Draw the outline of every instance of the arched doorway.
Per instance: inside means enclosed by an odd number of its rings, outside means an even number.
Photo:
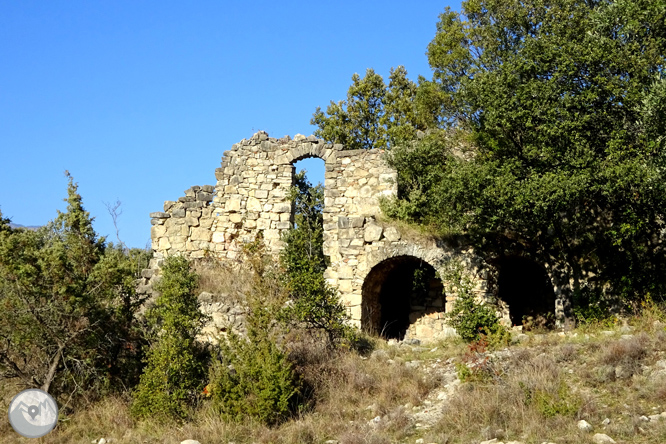
[[[496,263],[499,269],[498,284],[498,298],[508,305],[510,318],[513,325],[525,325],[529,327],[548,327],[553,324],[555,312],[555,297],[553,288],[550,278],[544,268],[528,258],[515,256],[503,258]]]
[[[366,277],[362,289],[362,328],[367,331],[378,334],[388,339],[403,339],[410,326],[418,320],[430,313],[436,313],[443,312],[445,301],[442,282],[436,275],[435,268],[419,258],[412,256],[397,256],[383,261],[372,268]]]

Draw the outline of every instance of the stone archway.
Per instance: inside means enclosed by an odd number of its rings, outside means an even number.
[[[555,320],[555,294],[551,280],[546,270],[531,259],[519,256],[511,256],[497,260],[497,267],[499,272],[497,280],[497,298],[508,306],[510,320],[513,325],[524,325],[528,327],[552,327]]]
[[[445,300],[442,281],[436,276],[436,270],[429,264],[418,257],[404,255],[386,259],[373,267],[367,275],[362,288],[362,315],[361,324],[363,329],[380,335],[388,339],[403,339],[413,324],[425,317],[434,315],[436,320],[444,310]]]

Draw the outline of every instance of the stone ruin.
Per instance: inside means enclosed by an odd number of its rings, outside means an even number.
[[[162,212],[150,213],[153,256],[150,270],[145,270],[139,292],[149,292],[163,258],[178,254],[194,260],[208,256],[231,262],[242,261],[242,246],[261,233],[269,251],[277,254],[282,246],[281,235],[293,225],[293,210],[288,191],[294,183],[295,162],[308,157],[321,158],[325,164],[323,224],[324,234],[324,252],[331,260],[325,275],[327,282],[336,289],[355,326],[391,337],[403,338],[436,339],[451,334],[442,317],[451,307],[456,295],[442,291],[445,286],[438,276],[445,276],[447,267],[455,260],[464,264],[479,299],[488,300],[497,296],[495,268],[489,266],[470,250],[452,248],[442,241],[402,230],[381,217],[380,200],[397,195],[396,172],[385,162],[383,150],[344,150],[343,145],[327,143],[313,136],[272,138],[262,131],[236,144],[223,154],[221,166],[215,170],[216,185],[193,186],[175,201],[166,201]],[[408,294],[415,269],[423,270],[425,287],[419,295]],[[509,319],[506,309],[503,317]]]

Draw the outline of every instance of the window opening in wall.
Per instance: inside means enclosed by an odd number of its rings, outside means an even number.
[[[425,319],[436,313],[443,313],[445,309],[445,297],[443,291],[443,285],[432,266],[417,257],[411,256],[397,256],[383,261],[374,267],[367,276],[362,287],[362,328],[367,331],[378,334],[388,339],[404,339],[406,335],[416,335],[416,329],[412,327],[419,323],[426,324]]]
[[[291,190],[292,210],[292,221],[295,229],[288,233],[289,241],[289,254],[302,255],[310,267],[323,271],[327,265],[327,260],[323,254],[323,224],[324,190],[323,186],[324,176],[324,162],[320,159],[306,159],[294,163],[294,172],[293,185]]]
[[[498,261],[499,274],[498,279],[498,298],[508,305],[510,318],[513,325],[522,325],[527,328],[553,327],[555,318],[555,301],[554,290],[550,278],[544,269],[532,260],[522,257],[507,257]]]

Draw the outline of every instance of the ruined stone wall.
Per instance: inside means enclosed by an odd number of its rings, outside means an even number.
[[[466,260],[478,293],[483,296],[488,292],[487,279],[482,263],[470,252],[457,251],[443,244],[403,238],[399,229],[381,222],[379,202],[382,197],[396,196],[397,191],[396,172],[386,164],[382,150],[344,150],[342,145],[329,144],[312,136],[307,137],[300,135],[278,139],[269,137],[265,132],[259,132],[224,151],[221,166],[215,171],[216,185],[192,186],[176,201],[165,201],[163,212],[151,213],[152,221],[151,237],[154,254],[153,268],[158,268],[160,259],[172,255],[181,255],[193,259],[208,255],[230,261],[242,261],[242,244],[253,241],[259,232],[272,252],[277,253],[282,245],[281,234],[290,227],[293,220],[292,205],[288,198],[290,188],[294,182],[294,163],[304,158],[317,157],[325,161],[324,208],[324,252],[332,261],[325,275],[327,282],[338,289],[355,325],[360,325],[363,317],[363,306],[374,302],[363,300],[364,282],[372,269],[387,259],[402,255],[414,256],[427,262],[440,272],[453,257]],[[452,302],[454,295],[447,295],[446,301],[441,302],[439,311],[431,310],[421,318],[414,320],[414,335],[419,324],[424,335],[428,327],[431,336],[444,331],[443,313]],[[143,284],[148,287],[154,272],[148,271]]]

